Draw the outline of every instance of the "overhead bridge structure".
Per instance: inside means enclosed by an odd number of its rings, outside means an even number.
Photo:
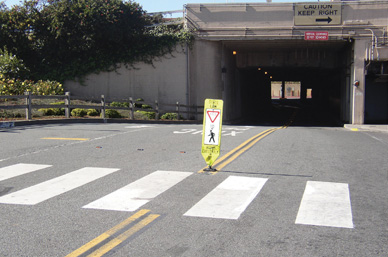
[[[266,112],[277,95],[281,100],[298,98],[299,102],[314,109],[318,115],[326,114],[345,123],[362,124],[366,122],[386,123],[388,119],[388,41],[387,33],[388,25],[388,1],[335,1],[331,2],[283,3],[186,4],[187,26],[196,32],[197,36],[196,44],[191,52],[190,71],[190,88],[195,92],[214,91],[214,97],[225,99],[225,116],[231,120],[243,118],[255,118],[260,110]],[[296,82],[298,91],[297,95],[293,86]],[[294,92],[287,95],[287,90]]]
[[[178,102],[189,105],[203,105],[205,98],[224,99],[224,110],[223,117],[226,122],[253,121],[262,122],[282,106],[291,106],[305,110],[306,118],[335,120],[344,123],[356,124],[373,123],[388,123],[388,1],[336,1],[327,2],[289,3],[238,3],[216,4],[188,4],[184,6],[184,25],[196,35],[194,45],[180,47],[171,55],[155,60],[153,65],[139,63],[135,65],[135,69],[122,68],[115,72],[91,75],[81,84],[70,81],[64,84],[72,93],[82,95],[99,95],[103,94],[107,97],[140,97],[148,101],[171,103]]]

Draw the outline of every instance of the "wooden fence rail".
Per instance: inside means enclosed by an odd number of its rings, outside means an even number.
[[[65,117],[70,118],[71,114],[71,110],[76,108],[101,110],[101,118],[106,119],[106,109],[121,110],[128,110],[130,114],[129,118],[134,120],[134,113],[138,110],[150,112],[155,112],[155,119],[159,119],[162,113],[176,113],[179,119],[182,114],[186,114],[189,120],[190,119],[198,120],[198,115],[203,113],[203,106],[185,105],[178,102],[174,104],[166,104],[157,102],[149,103],[142,101],[134,101],[132,97],[125,99],[106,99],[103,94],[99,100],[82,97],[71,98],[70,92],[66,92],[65,95],[54,95],[48,96],[36,95],[32,95],[31,92],[25,92],[25,95],[0,96],[0,99],[25,99],[25,105],[8,105],[0,104],[0,110],[5,109],[25,109],[26,117],[27,121],[32,119],[32,109],[53,108],[65,108]],[[65,104],[33,104],[33,99],[54,99],[63,100]],[[99,102],[99,103],[82,105],[70,103],[74,100],[79,100]],[[111,102],[125,103],[129,103],[129,107],[110,106]],[[152,107],[148,109],[146,109],[136,106],[140,106],[145,105]]]

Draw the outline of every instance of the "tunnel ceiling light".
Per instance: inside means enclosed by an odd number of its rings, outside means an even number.
[[[268,73],[266,70],[265,72],[266,76]]]
[[[237,51],[233,51],[233,55],[236,55],[237,53]]]
[[[261,68],[259,66],[258,70],[261,71]]]

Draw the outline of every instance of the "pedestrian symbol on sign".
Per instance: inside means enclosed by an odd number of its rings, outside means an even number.
[[[206,112],[207,114],[205,118],[205,122],[204,126],[205,130],[205,137],[203,142],[204,144],[213,145],[219,145],[219,141],[220,129],[220,112],[222,112],[218,109],[208,109]]]
[[[214,128],[211,128],[210,133],[209,137],[210,135],[209,144],[213,139],[214,144],[215,142],[215,138],[214,140],[215,133],[211,130]]]

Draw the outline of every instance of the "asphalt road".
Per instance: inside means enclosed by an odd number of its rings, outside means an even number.
[[[17,127],[0,130],[0,256],[85,256],[97,249],[106,249],[106,256],[388,256],[388,133],[353,131],[336,127],[302,127],[292,126],[285,128],[274,126],[223,126],[221,157],[229,153],[251,138],[271,128],[280,128],[259,139],[215,174],[199,173],[206,165],[201,154],[201,125],[121,124],[67,124]],[[128,185],[135,195],[130,200],[141,206],[134,210],[116,210],[84,207]],[[229,211],[221,211],[226,218],[187,215],[189,210],[214,192],[208,209],[223,210],[224,204],[245,203],[244,207],[231,208],[238,213],[238,218],[228,218]],[[44,191],[43,185],[56,181],[46,192],[70,185],[76,187],[42,200],[32,197]],[[239,191],[246,192],[236,184],[241,178],[244,186],[255,180],[262,186],[251,186],[257,191],[248,199],[240,199]],[[323,224],[304,224],[302,201],[313,218],[327,211]],[[12,177],[20,163],[50,166]],[[85,167],[93,168],[87,179],[100,172],[106,172],[98,178],[82,183],[83,176],[72,178],[66,176],[76,171],[86,174]],[[312,207],[308,206],[333,193],[325,203],[331,208]],[[312,182],[322,182],[324,192],[318,199],[307,201],[309,197],[316,196],[319,189]],[[143,188],[158,189],[157,193],[142,194]],[[351,210],[342,207],[342,200],[350,202]],[[160,174],[159,183],[147,178]],[[337,186],[344,189],[345,197],[336,191]],[[12,203],[17,197],[21,197],[19,203]],[[19,196],[23,190],[29,190],[25,195]],[[128,191],[121,198],[130,197]],[[68,184],[60,184],[69,178]]]

